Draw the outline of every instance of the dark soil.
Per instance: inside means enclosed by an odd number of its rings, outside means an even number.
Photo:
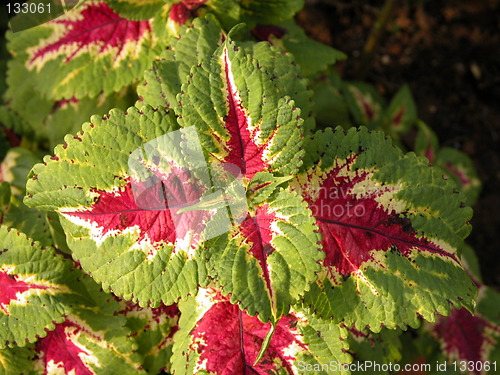
[[[500,49],[500,0],[467,1],[463,0],[433,1],[398,0],[381,37],[375,54],[363,79],[375,85],[382,94],[389,98],[405,83],[409,84],[417,104],[419,117],[437,132],[441,145],[459,149],[471,156],[483,185],[481,196],[474,208],[473,231],[467,241],[477,252],[484,281],[488,285],[500,287]],[[298,14],[298,20],[311,36],[344,52],[349,56],[348,60],[336,66],[344,79],[355,79],[360,77],[362,49],[385,1],[339,0],[310,0],[302,13]]]

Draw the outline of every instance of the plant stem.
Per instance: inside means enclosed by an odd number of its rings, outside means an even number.
[[[360,65],[357,74],[357,79],[362,80],[367,74],[372,62],[375,51],[379,43],[379,41],[385,27],[391,16],[396,0],[386,0],[383,6],[367,40],[363,48]]]

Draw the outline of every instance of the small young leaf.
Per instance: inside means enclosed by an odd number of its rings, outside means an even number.
[[[472,205],[475,203],[481,190],[481,182],[478,177],[474,166],[470,158],[464,153],[458,150],[447,147],[439,148],[439,143],[436,135],[431,128],[421,121],[417,121],[418,131],[415,143],[415,152],[420,155],[427,157],[432,164],[442,167],[444,172],[451,180],[455,182],[459,190],[467,196],[467,204]]]
[[[343,93],[351,114],[356,125],[363,125],[372,128],[377,120],[382,116],[383,110],[385,105],[383,99],[377,91],[370,85],[360,82],[352,83],[344,82]]]
[[[344,60],[348,57],[344,53],[322,43],[309,39],[302,28],[297,25],[293,20],[280,24],[287,31],[283,37],[278,40],[271,38],[271,43],[279,46],[283,46],[285,51],[289,52],[295,57],[296,61],[301,67],[302,73],[305,77],[310,77],[320,72],[324,71],[330,66],[334,64],[338,61]]]
[[[341,86],[342,84],[339,76],[332,70],[327,73],[326,77],[323,77],[312,82],[312,89],[314,93],[313,100],[313,112],[317,122],[324,127],[329,126],[341,126],[347,129],[352,126],[348,108],[345,100],[341,92]]]
[[[433,130],[421,120],[417,121],[418,131],[415,141],[414,150],[417,155],[425,156],[429,161],[430,163],[434,163],[434,162],[439,145],[439,142],[437,136]]]
[[[293,176],[275,177],[269,172],[258,172],[252,179],[249,184],[247,190],[247,195],[249,200],[255,204],[259,204],[269,199],[280,191],[280,187],[285,187],[285,183],[293,178]]]
[[[399,134],[403,134],[409,131],[417,119],[417,112],[415,103],[408,85],[404,85],[395,95],[384,114],[388,127],[387,131]]]
[[[229,30],[237,24],[243,22],[252,26],[258,24],[275,24],[292,18],[297,12],[301,10],[304,4],[304,0],[269,0],[265,1],[253,0],[244,1],[226,0],[207,0],[205,5],[216,15],[225,29]]]

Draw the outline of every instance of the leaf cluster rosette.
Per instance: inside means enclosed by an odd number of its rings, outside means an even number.
[[[346,327],[378,333],[382,328],[417,327],[421,318],[434,322],[436,313],[447,315],[452,307],[473,310],[476,287],[464,270],[457,254],[468,234],[471,211],[451,182],[443,179],[441,170],[429,165],[427,159],[399,151],[383,133],[359,129],[326,129],[313,133],[314,123],[309,117],[308,103],[311,95],[292,57],[265,43],[251,45],[233,40],[237,30],[225,35],[211,15],[179,30],[179,37],[156,60],[139,87],[140,101],[125,112],[113,109],[107,116],[93,116],[77,135],[65,137],[66,144],[57,146],[54,155],[32,169],[27,187],[26,205],[58,213],[73,258],[106,290],[149,309],[180,301],[181,318],[174,342],[172,365],[175,373],[235,373],[251,368],[254,372],[303,373],[304,369],[328,364],[334,358],[348,364]],[[231,217],[231,225],[215,236],[204,236],[214,222],[218,223],[234,195],[215,200],[213,184],[221,170],[243,187],[244,215]],[[200,153],[212,179],[207,181],[203,169],[186,168],[195,153]],[[145,176],[130,169],[131,156],[141,155],[136,162],[149,169]],[[192,148],[186,134],[195,131],[198,149]],[[217,324],[225,326],[223,334],[213,331]],[[166,134],[176,144],[162,143]],[[313,367],[298,367],[299,362]]]
[[[0,182],[0,373],[155,374],[171,371],[176,374],[262,374],[351,373],[344,365],[356,361],[398,362],[407,343],[400,331],[430,321],[420,330],[423,343],[442,344],[450,358],[484,360],[496,356],[493,346],[498,336],[498,309],[488,303],[496,294],[482,286],[479,315],[472,317],[478,282],[472,281],[462,265],[463,240],[469,233],[470,207],[479,192],[479,181],[469,160],[457,151],[439,147],[435,133],[417,119],[415,103],[407,86],[402,88],[387,106],[371,85],[343,82],[326,68],[346,55],[311,40],[290,18],[304,5],[302,0],[245,1],[227,0],[93,0],[80,2],[73,11],[36,28],[8,36],[9,62],[5,105],[0,108],[0,122],[25,136],[46,140],[55,151],[32,169],[26,187],[26,174],[41,155],[21,147],[2,152]],[[418,123],[415,153],[406,154],[397,147]],[[465,325],[464,339],[441,333]],[[8,144],[7,134],[0,130],[0,147]],[[319,130],[324,122],[345,126]],[[350,128],[353,122],[367,127]]]

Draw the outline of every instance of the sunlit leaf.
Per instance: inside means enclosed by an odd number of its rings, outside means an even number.
[[[166,21],[161,13],[154,19],[135,21],[122,18],[112,10],[106,2],[89,1],[56,19],[34,28],[13,34],[9,34],[9,49],[29,72],[30,82],[41,93],[50,99],[57,100],[76,98],[95,97],[103,91],[107,94],[118,91],[140,77],[155,55],[160,53],[166,42],[166,30],[164,25]]]
[[[381,133],[370,133],[366,129],[343,131],[339,127],[334,133],[328,130],[316,134],[302,172],[291,186],[305,197],[320,229],[325,257],[323,263],[325,270],[322,281],[305,298],[321,315],[333,316],[336,321],[344,319],[348,325],[355,324],[359,330],[367,326],[376,333],[382,325],[390,328],[404,325],[419,326],[419,316],[434,322],[436,312],[445,315],[455,306],[473,310],[476,288],[457,258],[456,251],[463,246],[463,238],[471,231],[467,223],[471,214],[470,208],[464,206],[463,197],[455,192],[455,187],[443,179],[440,169],[429,167],[427,160],[418,158],[413,154],[404,155]]]
[[[163,144],[155,139],[179,128],[172,114],[145,108],[141,112],[132,107],[125,113],[114,109],[105,118],[94,116],[78,135],[66,137],[67,144],[56,147],[54,158],[46,157],[45,164],[39,164],[33,169],[32,179],[28,184],[27,205],[58,211],[71,250],[84,269],[106,288],[110,288],[118,295],[146,304],[159,305],[161,301],[169,304],[195,290],[204,271],[197,266],[195,251],[199,245],[199,239],[194,231],[203,227],[203,217],[210,217],[211,213],[203,211],[187,212],[180,217],[170,208],[190,197],[197,198],[206,190],[206,185],[196,182],[193,172],[180,168],[169,169],[169,155],[156,147],[168,148],[170,143]],[[142,166],[140,157],[132,158],[134,152],[141,154],[143,147],[151,149],[152,154],[143,156],[163,165],[163,174],[160,170],[148,180],[136,179],[141,170],[134,170],[129,164]],[[184,181],[187,186],[180,191],[173,187]],[[156,160],[154,154],[163,155]],[[197,227],[188,227],[192,223]]]
[[[249,373],[262,375],[270,373],[285,374],[329,373],[316,370],[327,368],[331,363],[348,364],[352,359],[344,352],[347,348],[345,338],[347,334],[346,330],[303,311],[293,311],[283,317],[278,321],[266,351],[261,359],[256,362],[258,354],[271,328],[271,323],[265,324],[255,317],[249,315],[212,290],[201,290],[197,297],[191,298],[180,306],[182,314],[179,324],[180,328],[175,337],[173,361],[173,369],[176,374],[192,374],[204,371],[213,374],[236,374]],[[339,374],[346,374],[346,371],[338,371]]]
[[[52,248],[42,248],[39,243],[35,242],[16,230],[1,226],[0,231],[0,290],[0,348],[17,345],[22,346],[29,342],[34,342],[36,338],[45,336],[48,330],[54,329],[54,324],[64,321],[64,315],[70,311],[68,306],[63,303],[67,297],[73,293],[67,283],[71,279],[69,263],[63,261],[62,257],[56,255]]]

